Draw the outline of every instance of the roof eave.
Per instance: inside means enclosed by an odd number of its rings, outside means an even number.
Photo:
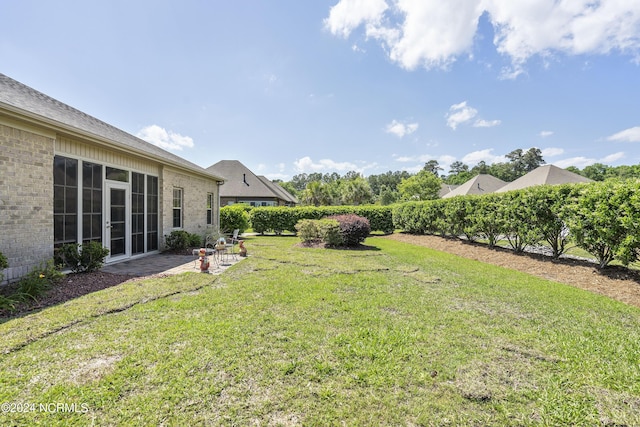
[[[224,183],[224,178],[212,174],[204,170],[191,169],[169,159],[146,152],[124,144],[120,143],[63,123],[22,109],[0,101],[0,106],[6,111],[10,112],[13,118],[23,120],[33,125],[41,126],[45,125],[53,128],[58,132],[77,137],[90,140],[90,141],[106,148],[115,148],[119,150],[134,154],[145,159],[150,160],[176,168],[185,171],[219,181]]]

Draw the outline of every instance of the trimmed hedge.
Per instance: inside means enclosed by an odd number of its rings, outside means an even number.
[[[458,237],[463,235],[470,240],[481,238],[487,240],[490,247],[494,247],[499,239],[506,239],[515,252],[522,252],[529,246],[545,241],[551,248],[553,257],[558,258],[565,250],[568,239],[572,238],[577,245],[596,257],[599,268],[603,268],[615,259],[626,265],[640,258],[640,180],[626,181],[611,181],[550,186],[537,186],[505,193],[496,193],[480,196],[465,196],[421,202],[409,202],[393,207],[393,222],[395,227],[414,234],[434,233]]]
[[[286,231],[296,233],[296,224],[303,219],[313,219],[315,220],[334,215],[353,214],[366,218],[370,224],[370,229],[374,231],[381,231],[385,233],[393,233],[394,227],[392,213],[392,208],[388,206],[372,206],[327,206],[315,207],[311,206],[297,207],[257,207],[251,210],[250,216],[251,224],[253,231],[258,233],[273,232],[280,234]]]
[[[234,229],[239,229],[240,233],[244,233],[250,226],[250,216],[248,212],[251,210],[251,207],[245,204],[235,204],[222,207],[220,210],[220,231],[227,233],[231,233]]]

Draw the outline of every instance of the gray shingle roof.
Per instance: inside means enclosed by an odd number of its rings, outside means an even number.
[[[553,185],[573,183],[582,183],[591,182],[591,180],[587,178],[556,166],[550,164],[541,166],[521,177],[497,190],[498,193],[525,188],[537,185]]]
[[[206,169],[210,172],[225,178],[225,184],[220,189],[220,197],[234,197],[249,198],[253,197],[262,198],[277,198],[288,202],[297,203],[297,200],[282,188],[273,183],[264,177],[260,177],[256,175],[244,165],[240,162],[236,160],[222,160]]]
[[[460,195],[485,194],[492,193],[502,187],[507,183],[489,174],[480,174],[471,179],[443,196],[443,198],[448,198]]]
[[[44,94],[9,77],[0,73],[0,106],[37,120],[62,129],[91,135],[100,139],[106,140],[113,146],[151,158],[162,163],[177,166],[200,174],[209,175],[216,179],[221,179],[203,168],[180,157],[132,135]]]

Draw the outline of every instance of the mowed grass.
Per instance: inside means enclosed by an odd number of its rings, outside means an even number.
[[[50,412],[33,405],[27,413],[0,413],[0,425],[428,425],[640,425],[640,310],[594,294],[508,270],[379,237],[367,239],[367,250],[328,250],[297,247],[298,239],[289,237],[256,237],[247,241],[250,257],[216,277],[193,273],[121,285],[34,314],[0,324],[0,404],[68,404]]]

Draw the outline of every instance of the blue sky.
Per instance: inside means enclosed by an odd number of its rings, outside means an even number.
[[[516,148],[540,147],[547,163],[581,168],[596,162],[615,165],[640,163],[640,0],[449,0],[354,0],[202,1],[134,0],[86,1],[7,0],[2,3],[3,24],[0,28],[0,72],[130,133],[142,137],[205,168],[223,159],[238,159],[256,173],[285,180],[298,173],[358,171],[367,175],[399,170],[417,171],[432,158],[445,168],[457,159],[472,166],[482,159],[490,164]]]

